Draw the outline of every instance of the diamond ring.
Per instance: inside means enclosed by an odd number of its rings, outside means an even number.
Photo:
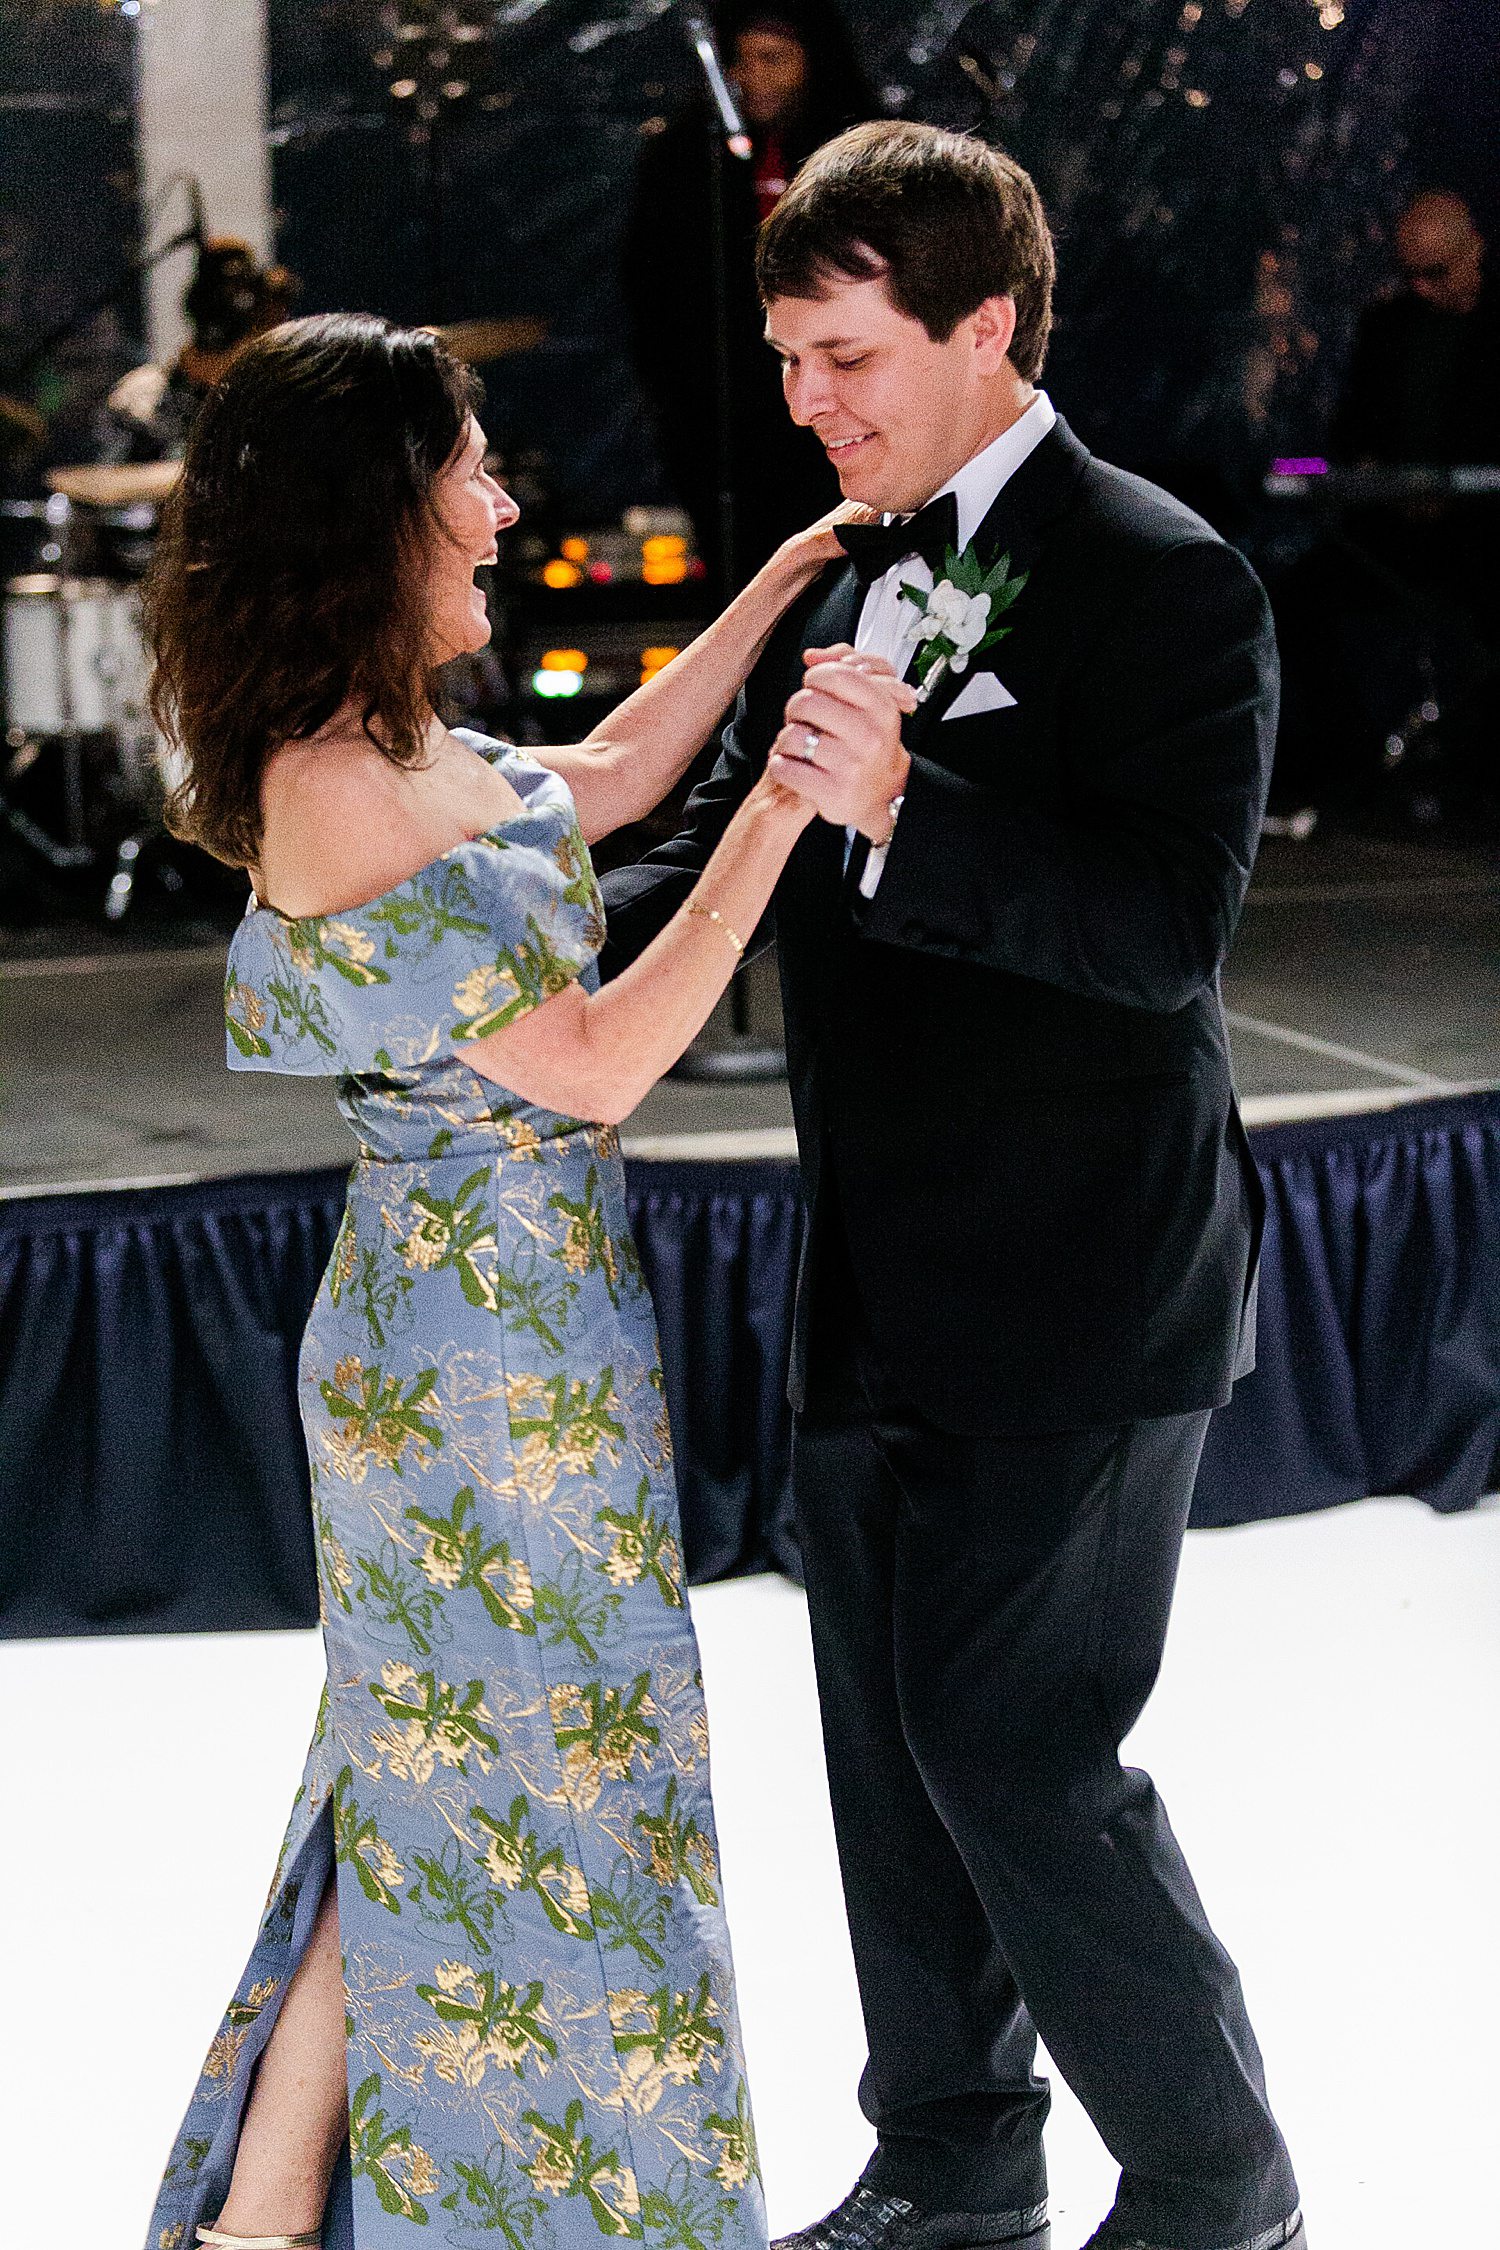
[[[800,755],[808,762],[815,761],[820,747],[822,738],[819,731],[807,727],[803,731],[804,747]]]

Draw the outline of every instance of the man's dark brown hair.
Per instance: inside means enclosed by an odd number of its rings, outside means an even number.
[[[1051,326],[1055,264],[1051,234],[1033,181],[1014,160],[973,137],[918,123],[883,121],[855,127],[826,144],[809,158],[760,230],[756,271],[763,300],[818,297],[835,281],[885,277],[893,304],[941,343],[986,299],[1009,294],[1016,303],[1017,325],[1009,356],[1021,377],[1034,381],[1041,371]]]

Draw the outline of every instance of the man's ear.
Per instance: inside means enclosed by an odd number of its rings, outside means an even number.
[[[973,341],[981,373],[997,374],[1009,351],[1018,321],[1014,298],[1007,294],[984,300],[971,316]]]

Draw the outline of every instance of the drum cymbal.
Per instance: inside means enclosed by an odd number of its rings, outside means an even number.
[[[472,319],[444,325],[433,325],[431,332],[438,336],[455,358],[471,364],[531,351],[545,341],[549,323],[532,315]]]
[[[181,476],[182,464],[179,460],[144,463],[66,465],[46,472],[50,488],[78,505],[120,507],[139,502],[158,503],[166,498]]]

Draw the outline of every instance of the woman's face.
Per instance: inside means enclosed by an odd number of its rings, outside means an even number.
[[[483,593],[474,580],[477,568],[497,560],[497,534],[515,523],[521,511],[485,467],[486,437],[477,420],[470,416],[461,443],[438,479],[436,498],[439,515],[448,536],[438,542],[431,568],[431,607],[435,665],[486,646],[491,630]]]

